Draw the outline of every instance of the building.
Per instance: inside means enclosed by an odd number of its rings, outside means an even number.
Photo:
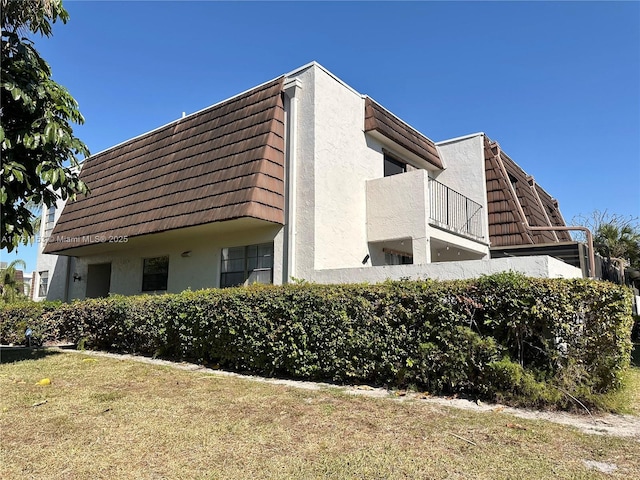
[[[49,208],[43,206],[39,234],[36,238],[38,250],[36,271],[33,272],[32,285],[32,300],[70,300],[69,291],[69,281],[72,265],[75,266],[75,258],[67,256],[44,253],[44,249],[56,223],[59,219],[66,202],[60,198],[55,205]]]
[[[32,292],[32,286],[33,272],[26,272],[20,269],[16,269],[14,264],[3,261],[0,264],[0,275],[3,277],[0,280],[0,293],[4,293],[5,281],[12,283],[15,289],[15,293],[20,297],[32,298],[31,294]],[[13,274],[5,278],[6,269],[11,266],[13,270]]]
[[[549,244],[568,240],[565,233],[530,231],[529,226],[564,226],[557,203],[482,133],[435,143],[367,96],[360,94],[315,62],[224,101],[87,158],[80,176],[91,188],[91,194],[46,214],[43,249],[37,272],[40,297],[65,299],[151,292],[168,292],[260,282],[285,283],[293,278],[324,283],[370,281],[409,277],[459,278],[512,269],[537,276],[581,276],[580,270],[548,256],[491,259],[491,246]]]

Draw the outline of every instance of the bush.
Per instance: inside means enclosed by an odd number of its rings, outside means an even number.
[[[7,308],[0,312],[0,342],[21,335],[26,322],[38,326],[39,339],[67,339],[86,348],[195,360],[239,371],[347,383],[368,383],[393,387],[413,386],[435,393],[460,393],[529,406],[554,405],[565,407],[570,403],[563,391],[588,401],[589,396],[616,389],[629,362],[631,319],[630,295],[627,289],[605,282],[585,280],[533,279],[507,272],[471,281],[440,282],[420,281],[388,282],[376,285],[328,285],[300,284],[198,291],[164,296],[114,297],[82,301],[51,308],[41,304]]]
[[[27,344],[27,339],[25,335],[27,328],[32,329],[31,346],[40,346],[46,341],[54,341],[58,339],[58,334],[55,328],[47,319],[46,314],[54,310],[60,306],[61,302],[41,302],[25,301],[4,305],[0,311],[0,343],[19,345]]]

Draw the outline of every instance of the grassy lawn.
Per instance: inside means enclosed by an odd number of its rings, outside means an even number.
[[[67,353],[35,352],[36,358],[9,358],[5,349],[1,352],[3,362],[0,368],[0,476],[4,479],[32,478],[61,479],[315,479],[424,479],[428,478],[477,479],[637,478],[640,467],[640,443],[629,439],[583,434],[569,427],[538,421],[528,421],[497,412],[477,413],[446,408],[418,400],[398,401],[353,396],[331,389],[311,391],[141,363]],[[618,468],[609,475],[586,468],[584,460],[615,464]],[[43,377],[52,380],[49,386],[35,385]]]

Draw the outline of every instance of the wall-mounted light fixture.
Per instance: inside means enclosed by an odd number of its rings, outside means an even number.
[[[365,265],[368,261],[370,257],[370,256],[371,255],[367,254],[362,261],[362,264]]]
[[[187,257],[191,257],[191,255],[192,251],[184,251],[186,252],[182,252],[181,256],[185,258]]]
[[[81,281],[82,279],[82,277],[76,273],[74,273],[73,278],[74,284],[77,281]]]

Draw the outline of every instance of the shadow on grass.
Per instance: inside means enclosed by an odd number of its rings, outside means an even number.
[[[59,351],[43,348],[13,347],[0,347],[0,364],[12,363],[27,360],[35,360],[50,356],[59,354]]]

